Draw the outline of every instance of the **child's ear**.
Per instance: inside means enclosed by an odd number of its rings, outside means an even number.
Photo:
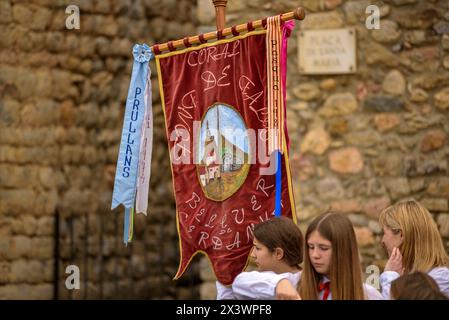
[[[275,247],[274,255],[275,253],[275,258],[280,261],[281,260],[283,259],[284,255],[284,250],[282,248],[278,247],[276,249]]]

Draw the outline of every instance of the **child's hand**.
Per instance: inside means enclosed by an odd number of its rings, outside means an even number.
[[[297,291],[287,279],[281,279],[283,280],[279,281],[276,287],[276,299],[279,300],[301,300],[301,297],[300,297],[298,292]]]
[[[394,271],[403,276],[404,270],[402,263],[402,256],[399,249],[396,247],[392,249],[392,253],[387,262],[385,267],[385,271]]]

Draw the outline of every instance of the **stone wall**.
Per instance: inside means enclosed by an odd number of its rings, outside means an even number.
[[[196,2],[192,0],[126,0],[70,1],[36,0],[30,1],[0,0],[0,290],[0,299],[50,299],[55,297],[67,299],[100,298],[198,298],[196,265],[178,282],[172,282],[178,263],[178,241],[176,232],[174,206],[163,117],[156,81],[154,87],[155,131],[150,198],[149,217],[138,216],[135,221],[134,241],[126,248],[122,243],[123,209],[110,211],[113,184],[124,111],[132,64],[132,47],[134,43],[158,43],[197,33]],[[65,286],[66,266],[76,264],[80,270],[80,290],[68,291]],[[80,30],[66,30],[67,5],[77,5],[80,10]],[[154,63],[150,64],[155,78]],[[57,276],[60,287],[55,286]]]
[[[54,298],[74,299],[89,298],[197,298],[215,298],[213,275],[205,259],[197,259],[180,281],[172,282],[179,261],[172,189],[164,124],[153,62],[153,98],[155,117],[155,129],[149,217],[136,217],[134,240],[127,248],[122,245],[123,212],[109,210],[124,108],[132,64],[131,51],[133,43],[158,43],[214,29],[214,9],[210,0],[104,0],[98,1],[0,0],[0,298]],[[307,19],[296,27],[289,44],[288,89],[288,123],[292,146],[290,155],[300,228],[304,230],[313,217],[331,208],[347,213],[356,227],[364,266],[375,264],[382,268],[386,257],[379,245],[380,228],[377,222],[379,211],[389,204],[408,197],[415,197],[431,210],[440,228],[445,244],[449,246],[449,180],[448,176],[449,92],[449,18],[447,1],[401,0],[378,1],[308,0],[229,0],[227,14],[228,26],[291,10],[301,4],[307,9]],[[357,31],[358,72],[354,75],[304,76],[298,72],[298,29],[339,28],[353,25]],[[68,291],[65,287],[65,268],[72,263],[80,267],[81,290]],[[367,30],[365,9],[370,4],[378,4],[382,13],[381,30]],[[65,29],[66,7],[70,4],[78,5],[81,12],[81,30]],[[199,287],[198,268],[204,283]]]
[[[299,5],[305,6],[307,13],[306,21],[297,24],[289,43],[287,120],[291,144],[290,155],[298,217],[302,231],[315,216],[330,209],[346,213],[354,224],[363,260],[363,271],[368,265],[375,264],[382,270],[386,256],[379,244],[381,229],[377,221],[381,209],[402,199],[413,197],[422,202],[432,213],[439,226],[445,245],[449,248],[449,170],[448,166],[449,152],[448,138],[449,128],[449,1],[399,0],[380,1],[306,0],[247,1],[230,0],[227,9],[227,26],[233,25],[292,10]],[[334,75],[306,76],[299,74],[298,59],[298,29],[333,29],[354,26],[357,33],[357,72],[352,75]],[[215,298],[213,276],[205,259],[201,264],[201,278],[206,281],[201,288],[202,298]],[[365,27],[366,7],[371,4],[379,5],[381,15],[381,30],[369,30]],[[206,0],[198,0],[198,20],[203,25],[210,25],[213,8]]]

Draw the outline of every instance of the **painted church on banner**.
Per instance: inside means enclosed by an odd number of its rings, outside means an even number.
[[[232,107],[222,104],[214,104],[207,112],[202,122],[197,157],[198,161],[197,168],[198,179],[205,194],[212,199],[221,200],[228,197],[235,192],[245,179],[249,168],[249,161],[248,138],[245,125],[241,117]]]

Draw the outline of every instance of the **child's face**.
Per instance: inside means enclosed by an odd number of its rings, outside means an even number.
[[[312,264],[317,273],[324,275],[328,275],[329,273],[332,254],[332,245],[330,241],[321,236],[319,232],[315,230],[310,235],[307,241],[308,251],[309,256]]]
[[[253,248],[251,252],[251,256],[254,260],[257,266],[259,271],[274,271],[278,260],[277,260],[274,252],[270,252],[270,250],[264,245],[255,238],[254,237],[253,244]]]

